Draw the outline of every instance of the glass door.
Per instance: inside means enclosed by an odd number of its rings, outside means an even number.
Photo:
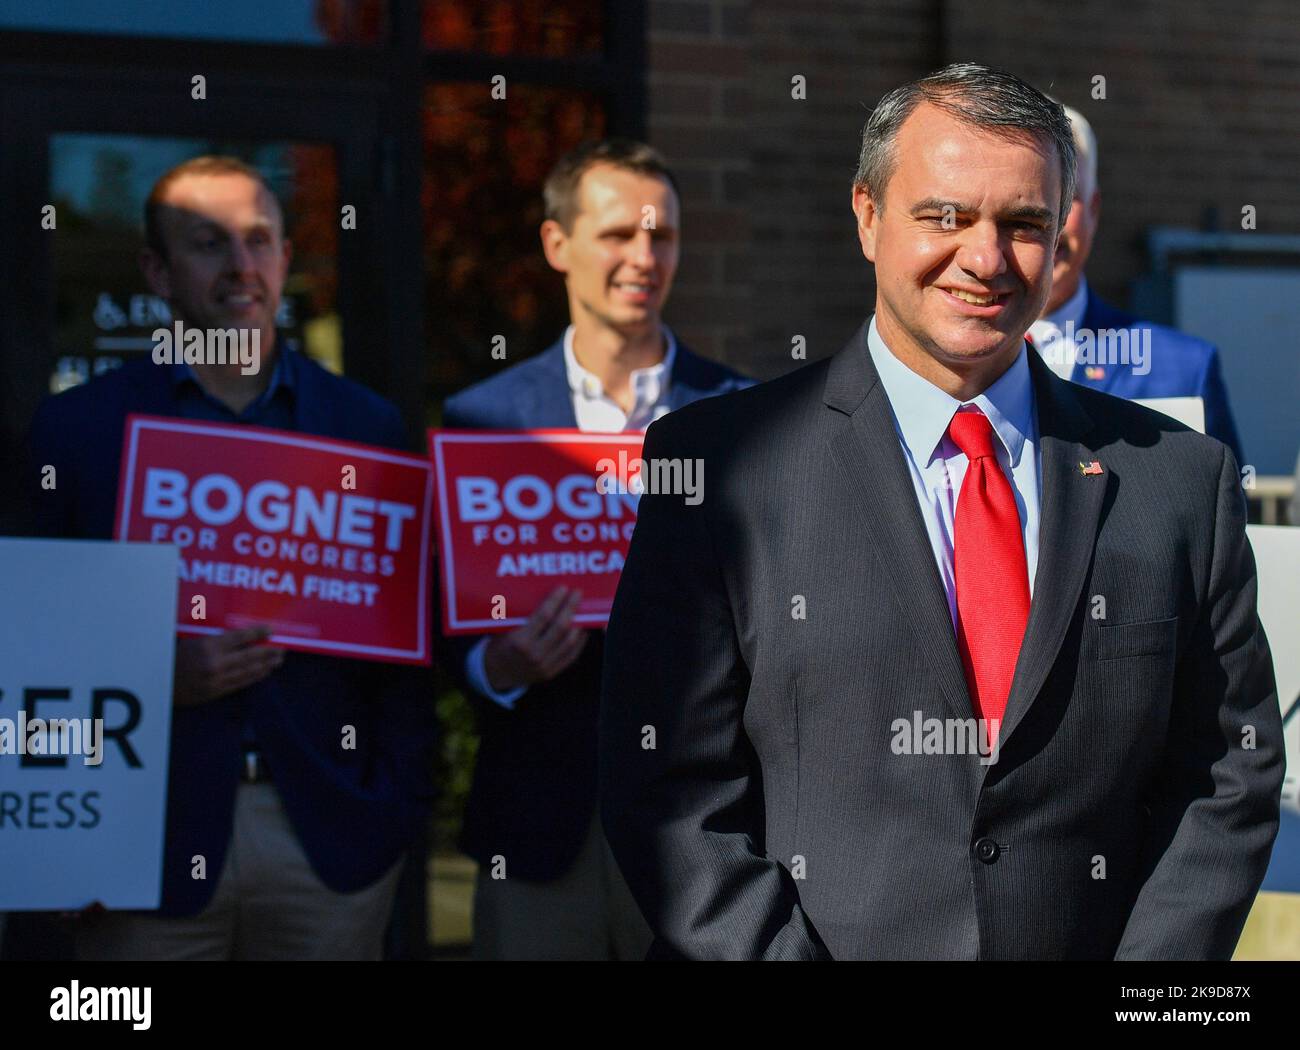
[[[295,254],[277,322],[281,337],[334,372],[345,372],[386,395],[397,389],[391,301],[401,290],[379,276],[394,270],[385,257],[384,229],[392,223],[383,121],[380,94],[362,85],[305,92],[282,79],[272,82],[212,82],[205,100],[192,99],[188,81],[161,92],[156,84],[118,74],[99,84],[85,76],[7,88],[0,97],[5,149],[0,150],[0,181],[14,196],[0,212],[0,358],[0,530],[12,531],[20,517],[18,484],[24,434],[41,396],[82,382],[152,347],[150,332],[171,322],[167,304],[151,295],[139,267],[144,201],[156,178],[183,159],[209,153],[235,155],[261,170],[281,201]],[[418,353],[419,333],[404,333]],[[358,221],[343,222],[345,205]],[[418,288],[418,269],[405,279]]]

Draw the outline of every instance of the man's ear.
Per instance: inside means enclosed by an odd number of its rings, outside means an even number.
[[[287,238],[282,239],[282,253],[283,257],[282,266],[282,280],[287,278],[293,255],[293,249],[292,242]]]
[[[169,269],[167,263],[151,247],[146,247],[141,250],[139,257],[139,264],[142,272],[152,292],[157,296],[165,300],[171,300],[171,286]]]
[[[857,229],[862,252],[867,259],[874,263],[876,255],[876,239],[878,228],[879,213],[867,187],[854,185],[852,193],[852,208],[857,220]]]
[[[551,268],[562,274],[567,274],[569,267],[568,259],[569,237],[559,222],[549,219],[542,223],[539,231],[545,257]]]
[[[1099,223],[1101,211],[1101,190],[1098,188],[1094,190],[1088,205],[1090,222],[1094,233]]]

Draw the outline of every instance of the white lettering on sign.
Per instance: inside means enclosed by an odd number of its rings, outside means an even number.
[[[456,479],[457,501],[461,523],[494,522],[506,515],[521,521],[537,521],[557,510],[568,518],[582,520],[598,517],[622,518],[625,507],[635,513],[638,497],[634,494],[597,491],[596,479],[592,475],[572,474],[561,479],[553,486],[535,475],[517,475],[500,487],[491,477],[463,476]]]
[[[375,516],[383,519],[383,545],[388,551],[400,550],[403,524],[416,518],[416,508],[409,504],[329,491],[319,494],[304,486],[290,487],[270,479],[257,482],[245,493],[234,479],[224,474],[207,474],[192,483],[182,471],[151,466],[146,472],[141,513],[144,518],[175,520],[191,514],[205,526],[225,526],[243,514],[250,524],[263,533],[289,532],[297,537],[313,533],[320,539],[360,547],[375,546]]]

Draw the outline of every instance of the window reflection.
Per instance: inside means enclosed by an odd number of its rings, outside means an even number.
[[[57,32],[206,39],[301,45],[353,44],[376,45],[387,40],[388,0],[243,0],[224,0],[219,4],[167,3],[151,0],[61,0],[57,3],[0,3],[0,28]]]
[[[492,100],[482,84],[433,84],[426,88],[424,119],[424,175],[422,187],[427,312],[433,384],[429,403],[438,407],[446,396],[501,367],[491,356],[492,337],[505,336],[507,359],[511,363],[542,349],[560,334],[568,320],[563,280],[549,268],[542,254],[538,230],[543,217],[541,186],[554,161],[579,142],[605,133],[605,115],[599,96],[578,90],[511,84],[506,100]]]
[[[144,136],[61,134],[50,139],[50,191],[57,221],[53,252],[55,283],[55,360],[49,388],[57,392],[121,363],[128,355],[151,351],[153,329],[172,323],[167,303],[152,295],[139,269],[143,204],[155,180],[172,165],[206,152],[236,155],[260,169],[286,209],[286,233],[294,245],[294,258],[277,319],[278,337],[339,373],[342,369],[342,345],[337,307],[337,169],[333,147],[303,143],[255,144]]]
[[[603,0],[425,0],[422,21],[423,43],[428,49],[503,55],[562,57],[598,54],[603,50]]]

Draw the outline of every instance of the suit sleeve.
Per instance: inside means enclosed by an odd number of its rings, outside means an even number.
[[[762,854],[761,774],[742,723],[750,678],[736,636],[731,606],[707,521],[708,488],[703,502],[691,507],[680,495],[644,494],[608,627],[603,673],[599,764],[601,812],[605,833],[634,897],[657,938],[656,953],[702,959],[813,959],[830,957],[801,908],[794,880],[783,866]],[[671,415],[648,429],[643,459],[691,455],[674,438],[685,430]]]
[[[476,647],[490,639],[491,635],[444,635],[438,630],[440,656],[444,666],[462,692],[481,717],[508,717],[513,708],[528,692],[527,686],[494,695],[483,691],[479,684],[487,684],[485,671],[481,680],[470,660]],[[443,427],[457,429],[474,429],[476,424],[460,409],[456,397],[451,397],[444,403]],[[435,557],[435,571],[433,583],[434,623],[441,624],[441,562]],[[481,652],[478,665],[481,669]]]
[[[1116,955],[1118,959],[1230,959],[1266,870],[1279,823],[1279,805],[1284,769],[1282,727],[1269,647],[1256,613],[1256,567],[1245,533],[1245,504],[1234,459],[1223,451],[1207,590],[1174,681],[1174,706],[1169,727],[1164,768],[1151,808],[1142,871],[1144,878]]]
[[[1202,381],[1200,394],[1204,405],[1206,433],[1225,443],[1232,451],[1238,464],[1245,462],[1238,433],[1230,406],[1217,350],[1212,349],[1206,370]]]

